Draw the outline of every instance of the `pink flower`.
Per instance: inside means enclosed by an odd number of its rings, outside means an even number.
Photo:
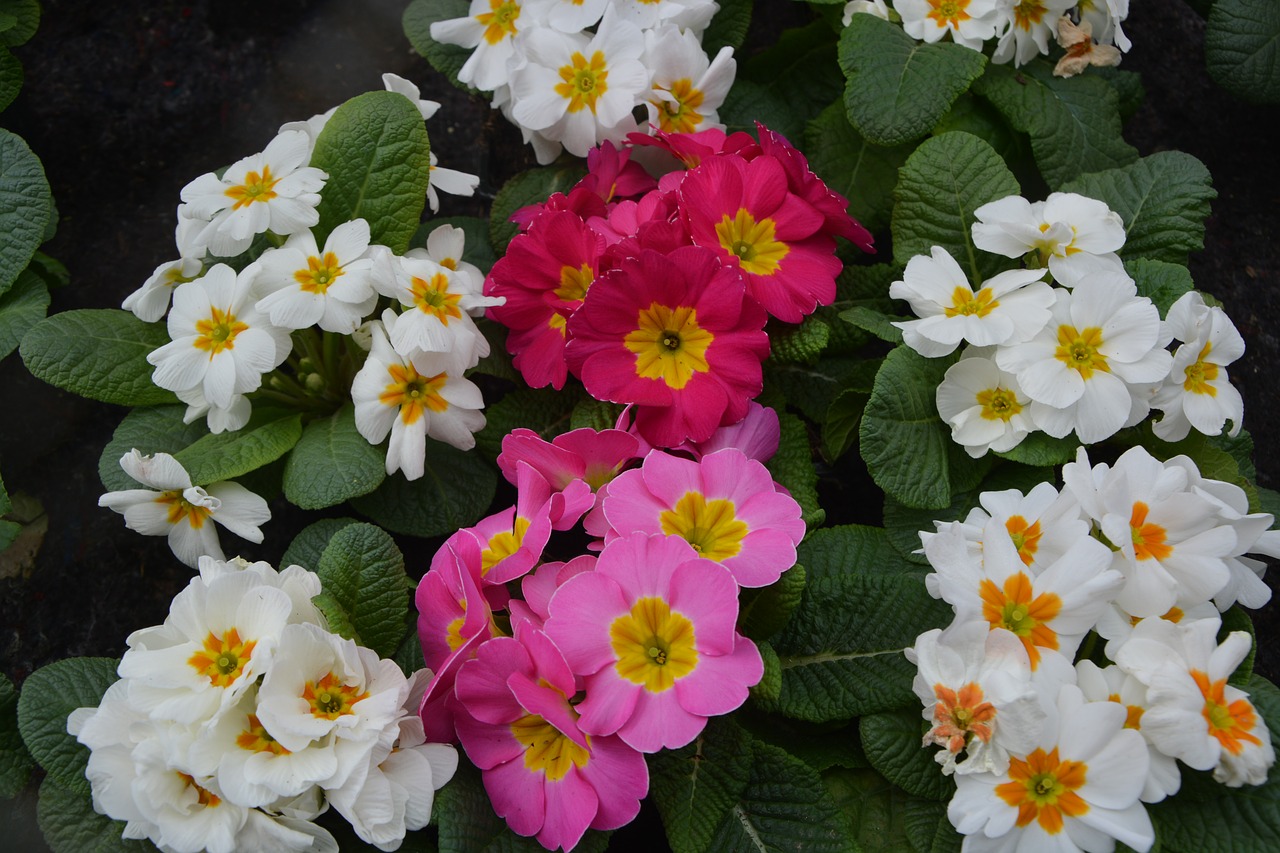
[[[594,490],[613,479],[628,462],[639,457],[638,442],[635,437],[620,429],[595,430],[586,427],[556,436],[549,443],[531,429],[516,428],[502,440],[502,451],[496,461],[508,481],[516,484],[517,463],[524,462],[531,466],[546,479],[552,489],[563,490],[574,481],[584,481]]]
[[[644,752],[683,746],[700,734],[708,717],[727,713],[740,706],[764,672],[761,656],[754,644],[736,633],[738,586],[725,568],[699,557],[683,539],[671,536],[648,536],[638,533],[606,545],[593,570],[568,579],[553,595],[545,630],[563,652],[574,672],[585,676],[586,697],[577,707],[580,729],[594,736],[615,734],[629,745]]]
[[[695,458],[700,458],[725,448],[735,448],[750,458],[765,463],[776,454],[780,443],[780,422],[777,412],[753,401],[749,405],[748,411],[743,420],[735,424],[720,427],[704,442],[686,444],[676,449],[687,452]]]
[[[521,591],[524,597],[523,601],[513,598],[509,604],[513,626],[519,621],[528,621],[541,630],[549,614],[549,601],[559,587],[571,577],[594,569],[597,558],[590,554],[579,556],[567,562],[545,562],[532,572],[524,576],[521,582]]]
[[[627,141],[634,146],[652,146],[666,151],[690,169],[695,168],[705,159],[721,154],[735,154],[751,160],[761,152],[756,140],[747,133],[740,131],[730,134],[718,129],[713,128],[692,133],[675,133],[656,130],[652,136],[640,133],[628,134]]]
[[[734,448],[727,448],[693,461],[654,450],[647,456],[641,468],[626,472],[613,481],[602,508],[611,529],[605,539],[605,545],[636,532],[677,536],[690,544],[699,555],[724,565],[742,587],[762,587],[773,583],[796,562],[796,547],[806,532],[797,501],[777,491],[766,467]]]
[[[563,498],[553,503],[551,490],[545,478],[529,464],[517,462],[517,505],[484,518],[470,530],[481,543],[480,574],[484,584],[500,585],[526,574],[538,562],[552,530],[552,510],[563,508]]]
[[[639,801],[648,791],[648,772],[643,756],[616,737],[587,736],[578,725],[578,713],[569,700],[577,690],[575,679],[562,654],[545,634],[526,623],[518,624],[515,638],[499,637],[486,642],[457,675],[457,697],[465,712],[458,715],[457,726],[460,739],[471,760],[479,767],[496,813],[519,835],[534,836],[545,848],[572,850],[587,828],[610,830],[630,822],[639,812]]]
[[[637,404],[637,427],[646,440],[658,446],[673,446],[686,440],[703,441],[719,426],[734,423],[745,417],[748,403],[762,388],[761,362],[769,353],[768,339],[763,330],[765,314],[755,302],[744,297],[741,281],[733,269],[719,265],[710,250],[689,246],[665,255],[647,250],[598,279],[591,299],[571,318],[566,356],[571,367],[595,399]]]

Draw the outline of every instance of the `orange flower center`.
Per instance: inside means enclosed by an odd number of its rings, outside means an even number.
[[[1047,834],[1055,835],[1063,830],[1064,817],[1079,817],[1089,811],[1089,806],[1076,792],[1086,782],[1087,768],[1086,763],[1059,759],[1056,747],[1047,754],[1039,747],[1024,760],[1015,757],[1011,759],[1009,771],[1011,781],[996,786],[995,793],[1008,804],[1018,809],[1016,825],[1023,828],[1035,820]]]
[[[988,742],[992,735],[992,725],[997,713],[995,707],[985,700],[982,688],[975,682],[969,682],[957,691],[940,684],[934,684],[934,692],[937,699],[933,713],[934,725],[926,736],[927,741],[946,747],[951,753],[957,753],[966,746],[971,735],[983,742]]]
[[[1139,501],[1134,503],[1130,522],[1132,543],[1138,560],[1154,559],[1159,560],[1167,559],[1173,552],[1173,547],[1166,544],[1167,532],[1165,528],[1159,525],[1145,522],[1150,507],[1144,502]]]
[[[250,660],[256,644],[255,640],[245,641],[241,639],[237,628],[232,627],[220,637],[211,632],[207,636],[202,650],[196,652],[188,659],[188,663],[200,674],[208,678],[213,687],[228,688],[242,673],[245,663]]]
[[[1246,743],[1261,747],[1262,741],[1250,731],[1257,725],[1258,720],[1254,709],[1250,702],[1242,698],[1228,704],[1225,698],[1226,679],[1210,682],[1208,675],[1200,670],[1191,670],[1191,675],[1205,699],[1202,714],[1208,726],[1209,734],[1218,740],[1222,748],[1233,755],[1240,755]]]
[[[1043,593],[1032,599],[1032,583],[1025,573],[1019,572],[1006,579],[1002,589],[989,579],[984,579],[980,585],[980,596],[983,602],[983,617],[994,627],[1005,628],[1019,637],[1026,648],[1032,669],[1037,668],[1040,658],[1039,647],[1055,650],[1059,648],[1057,633],[1046,624],[1057,616],[1062,607],[1062,600],[1054,593]]]

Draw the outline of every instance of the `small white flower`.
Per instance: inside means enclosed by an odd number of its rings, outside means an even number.
[[[398,300],[406,309],[394,323],[387,326],[388,337],[398,353],[409,355],[424,352],[446,354],[459,365],[458,372],[471,367],[490,352],[488,343],[471,318],[473,313],[504,302],[503,297],[486,297],[477,286],[476,278],[468,273],[459,274],[432,259],[425,250],[415,249],[392,261],[395,279],[390,288],[383,277],[375,277],[374,284],[386,295]]]
[[[282,248],[265,252],[257,262],[260,268],[255,281],[256,286],[269,292],[255,304],[256,310],[268,315],[272,324],[283,329],[300,329],[317,325],[323,330],[340,334],[350,334],[374,307],[377,297],[372,285],[373,259],[367,256],[370,240],[370,228],[365,220],[358,219],[339,225],[329,234],[322,251],[309,229],[290,237]]]
[[[123,309],[131,311],[143,322],[154,322],[162,318],[168,309],[174,290],[178,285],[191,281],[200,276],[203,266],[200,260],[185,257],[158,266],[140,288],[129,295],[122,304]]]
[[[427,258],[463,279],[462,290],[474,294],[482,294],[485,275],[479,268],[463,259],[466,235],[463,229],[447,224],[436,227],[428,234],[425,250]],[[482,316],[486,306],[474,305],[467,310],[474,317]]]
[[[646,31],[643,62],[652,72],[652,88],[648,97],[649,123],[666,132],[692,132],[712,128],[723,129],[717,113],[734,81],[736,66],[731,47],[722,48],[713,61],[708,58],[697,35],[688,30],[682,31],[674,25],[666,25],[659,29]]]
[[[475,49],[459,71],[458,78],[461,83],[480,89],[491,91],[508,82],[508,63],[515,55],[514,41],[516,36],[530,26],[536,26],[537,8],[543,4],[521,0],[471,0],[468,16],[432,23],[430,30],[431,37],[438,42]]]
[[[954,42],[975,50],[981,50],[983,42],[995,35],[998,20],[997,0],[893,0],[894,9],[901,16],[904,31],[913,38],[934,44],[949,32]]]
[[[1001,18],[996,30],[1002,33],[992,58],[996,63],[1007,63],[1011,61],[1017,66],[1024,65],[1040,55],[1049,55],[1049,42],[1056,34],[1056,22],[1065,11],[1075,5],[1078,0],[1004,0],[1000,9]]]
[[[420,88],[410,81],[392,73],[385,73],[381,76],[386,91],[402,94],[414,103],[424,120],[430,120],[440,108],[441,103],[421,98]]]
[[[1207,306],[1198,292],[1192,291],[1185,294],[1171,306],[1166,321],[1174,338],[1183,343],[1175,350],[1170,374],[1152,400],[1152,407],[1163,411],[1163,418],[1152,425],[1154,434],[1166,441],[1175,442],[1187,437],[1192,427],[1207,435],[1221,435],[1227,419],[1232,421],[1231,436],[1239,434],[1243,414],[1243,400],[1229,380],[1224,368],[1241,357],[1245,348],[1243,339],[1222,308]]]
[[[109,492],[101,496],[98,503],[123,515],[128,528],[145,535],[166,535],[175,556],[187,565],[195,567],[199,558],[206,555],[222,560],[223,555],[213,523],[219,524],[248,541],[259,543],[264,539],[259,526],[270,519],[270,511],[262,498],[234,482],[222,481],[204,487],[194,486],[188,473],[173,456],[163,453],[145,457],[135,448],[121,458],[120,464],[125,473],[142,485],[150,487]]]
[[[1124,33],[1120,25],[1128,16],[1129,0],[1084,0],[1078,3],[1078,9],[1082,23],[1087,22],[1091,25],[1094,37],[1100,45],[1116,45],[1122,52],[1128,52],[1132,43]]]
[[[1085,274],[1098,271],[1100,262],[1106,269],[1123,273],[1123,266],[1116,253],[1125,243],[1124,221],[1101,201],[1070,193],[1052,193],[1045,201],[1032,203],[1019,196],[1010,196],[983,205],[976,210],[972,233],[975,247],[1011,258],[1019,258],[1031,252],[1037,253],[1041,267],[1047,265],[1057,284],[1071,288]]]
[[[160,736],[141,741],[130,755],[137,773],[132,783],[139,810],[155,829],[148,837],[162,850],[177,853],[233,853],[243,849],[239,835],[249,819],[249,810],[228,800],[213,779],[193,776],[185,758],[192,736],[190,732],[170,727],[160,730]]]
[[[1027,410],[1031,401],[1020,389],[1015,376],[1000,370],[996,363],[987,357],[967,355],[948,369],[936,392],[936,403],[940,416],[950,425],[952,440],[963,446],[970,457],[979,458],[989,450],[1003,452],[1017,446],[1035,427]]]
[[[206,419],[206,424],[212,434],[239,430],[247,423],[251,415],[251,401],[241,394],[233,394],[230,403],[225,407],[214,406],[206,400],[201,385],[184,391],[175,392],[180,400],[189,406],[183,416],[184,423],[191,423],[202,417]]]

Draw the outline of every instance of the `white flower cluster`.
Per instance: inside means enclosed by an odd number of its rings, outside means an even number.
[[[1208,306],[1197,292],[1186,293],[1170,308],[1166,322],[1148,297],[1142,297],[1116,254],[1126,239],[1122,220],[1102,202],[1071,193],[1053,193],[1043,203],[1012,196],[978,207],[972,233],[975,247],[1011,258],[1028,258],[1036,268],[1005,271],[974,287],[957,262],[941,247],[909,260],[901,280],[891,284],[890,296],[906,300],[920,319],[893,323],[902,330],[904,343],[927,358],[949,355],[963,342],[971,345],[948,371],[936,394],[939,413],[952,428],[952,437],[973,457],[1013,449],[1033,430],[1061,438],[1073,432],[1083,443],[1095,443],[1145,419],[1153,407],[1164,415],[1153,427],[1157,437],[1174,442],[1186,437],[1192,427],[1208,435],[1220,435],[1230,419],[1232,436],[1239,433],[1244,403],[1227,378],[1225,367],[1243,355],[1244,341],[1221,308]],[[1172,354],[1164,348],[1176,337],[1180,345]],[[1047,270],[1057,287],[1042,281]]]
[[[647,129],[632,116],[636,107],[646,108],[648,128],[679,133],[722,127],[716,114],[734,80],[736,65],[727,46],[711,60],[701,48],[701,35],[719,7],[715,0],[471,0],[469,16],[432,23],[430,36],[438,42],[474,49],[458,74],[459,82],[492,93],[492,105],[519,127],[541,163],[550,163],[563,148],[580,158],[601,141],[621,142],[629,133]]]
[[[1062,77],[1077,74],[1087,65],[1116,65],[1132,45],[1120,26],[1128,16],[1129,0],[892,0],[892,13],[884,0],[854,0],[845,5],[843,21],[847,27],[855,14],[872,14],[885,20],[900,19],[905,33],[918,40],[933,44],[948,36],[955,43],[980,52],[987,41],[996,40],[992,61],[1020,66],[1050,52],[1049,41],[1055,37],[1067,52],[1054,71]]]
[[[334,227],[321,247],[312,231],[327,175],[308,163],[330,112],[284,126],[263,152],[233,164],[220,178],[210,172],[184,187],[176,235],[181,259],[161,266],[123,305],[147,323],[166,318],[171,341],[149,354],[154,382],[188,403],[187,422],[204,416],[212,433],[241,429],[252,414],[248,396],[262,388],[264,376],[289,360],[299,381],[276,373],[265,390],[310,393],[334,380],[311,370],[318,359],[312,351],[294,355],[294,331],[317,327],[323,332],[350,336],[362,330],[365,350],[372,335],[376,354],[366,365],[356,405],[384,403],[376,417],[368,412],[360,420],[360,433],[374,445],[384,440],[397,412],[411,429],[394,431],[387,471],[403,470],[410,478],[422,475],[426,434],[467,450],[484,421],[480,391],[461,375],[489,351],[472,318],[502,300],[482,297],[483,274],[461,259],[465,239],[462,230],[444,225],[431,233],[426,247],[398,256],[371,241],[370,225],[361,218]],[[437,167],[432,154],[430,203],[436,209],[435,188],[470,196],[478,179]],[[264,231],[275,244],[238,272],[218,259],[240,255]],[[425,119],[440,105],[420,99],[417,87],[393,75],[383,75],[387,88],[412,99]],[[402,309],[371,321],[381,296]],[[390,333],[395,357],[377,347],[378,330]],[[387,402],[403,392],[408,407]]]
[[[1201,476],[1193,462],[1182,456],[1161,463],[1137,446],[1110,465],[1091,465],[1084,450],[1063,470],[1064,490],[1044,482],[1025,495],[1016,490],[983,493],[977,507],[962,522],[936,523],[937,533],[920,533],[933,573],[925,579],[930,593],[954,606],[953,624],[923,633],[906,655],[919,666],[914,686],[931,727],[923,742],[944,747],[935,758],[958,783],[947,813],[970,851],[1026,849],[1102,850],[1119,840],[1137,851],[1149,850],[1155,837],[1143,803],[1155,803],[1180,790],[1179,761],[1230,786],[1263,783],[1275,758],[1268,728],[1244,692],[1227,682],[1253,643],[1247,632],[1233,632],[1219,645],[1220,610],[1236,603],[1258,608],[1270,598],[1260,563],[1244,554],[1280,555],[1280,531],[1271,531],[1272,515],[1249,512],[1243,489]],[[1072,659],[1090,630],[1106,638],[1107,667]]]
[[[334,837],[311,821],[331,807],[351,823],[360,838],[384,851],[398,850],[407,830],[428,824],[435,792],[453,776],[458,760],[453,746],[427,743],[417,710],[431,673],[423,669],[407,679],[395,663],[330,632],[310,599],[322,590],[318,576],[295,565],[278,572],[268,564],[202,559],[199,575],[175,597],[165,623],[132,633],[118,671],[122,679],[111,685],[98,708],[78,708],[68,718],[68,731],[91,750],[87,771],[96,811],[125,822],[124,838],[148,838],[166,853],[230,853],[241,850],[338,851]]]

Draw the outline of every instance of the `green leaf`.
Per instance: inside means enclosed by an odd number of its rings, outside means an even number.
[[[519,173],[504,184],[494,198],[490,213],[489,228],[492,247],[499,257],[504,255],[508,245],[520,228],[509,218],[518,210],[528,205],[544,203],[555,192],[567,193],[587,172],[576,160],[573,164],[541,167]]]
[[[703,51],[712,59],[722,47],[727,46],[737,49],[741,48],[750,25],[752,13],[752,0],[720,0],[718,9],[703,34],[702,41]]]
[[[821,423],[835,398],[846,388],[859,383],[874,376],[873,368],[869,369],[867,360],[863,358],[840,356],[822,359],[812,366],[796,364],[776,363],[771,358],[765,363],[764,374],[766,387],[779,389],[789,404],[813,421]]]
[[[14,797],[24,788],[34,763],[24,745],[19,731],[17,714],[18,692],[7,676],[0,674],[0,800]]]
[[[797,564],[783,572],[778,581],[769,586],[756,590],[743,590],[741,607],[737,627],[746,636],[754,640],[764,640],[773,636],[783,628],[800,602],[805,583],[805,571],[802,565]]]
[[[17,348],[23,336],[45,316],[50,302],[50,294],[44,281],[29,269],[23,271],[9,289],[0,295],[0,361],[6,357]]]
[[[430,25],[435,22],[469,16],[470,3],[466,0],[414,0],[403,13],[402,24],[406,35],[414,50],[422,56],[438,71],[446,75],[455,86],[466,89],[457,79],[457,75],[473,51],[457,45],[440,43],[430,37]]]
[[[364,645],[386,658],[395,653],[407,631],[409,581],[405,573],[403,556],[389,535],[375,526],[361,523],[346,526],[334,533],[322,554],[317,571],[325,593],[333,598],[349,616]]]
[[[38,323],[24,336],[20,349],[22,359],[31,373],[49,384],[91,399],[128,406],[142,406],[176,402],[175,394],[152,383],[153,368],[145,359],[149,353],[170,341],[165,324],[146,324],[127,311],[112,309],[81,309],[58,313]]]
[[[906,807],[909,797],[873,770],[832,769],[824,773],[822,778],[849,825],[855,840],[861,848],[870,851],[906,851],[912,849],[906,833]]]
[[[1095,74],[1108,83],[1117,93],[1121,118],[1126,121],[1134,115],[1141,106],[1146,96],[1141,76],[1138,72],[1125,70],[1115,67],[1095,67],[1090,70],[1090,74]]]
[[[832,723],[814,724],[769,714],[753,713],[750,706],[734,716],[757,740],[762,740],[783,749],[820,772],[835,766],[853,768],[868,767],[868,762],[861,749],[856,722],[838,721]]]
[[[790,139],[801,139],[808,116],[804,112],[801,104],[797,104],[774,88],[745,79],[737,79],[719,109],[718,114],[728,133],[743,131],[755,136],[759,122]]]
[[[812,581],[820,573],[839,580],[849,568],[865,572],[878,572],[896,576],[906,573],[920,572],[921,568],[907,561],[907,557],[898,551],[892,541],[890,532],[882,528],[859,525],[844,525],[838,527],[816,530],[801,543],[798,550],[798,560],[805,565],[807,578]]]
[[[1052,467],[1059,466],[1074,459],[1079,442],[1074,437],[1056,438],[1042,432],[1032,432],[1011,450],[995,453],[999,457],[1031,466],[1044,467]]]
[[[1280,765],[1272,765],[1264,785],[1231,788],[1213,783],[1207,779],[1208,774],[1197,774],[1183,767],[1183,793],[1147,807],[1163,849],[1203,853],[1272,853],[1275,849],[1275,839],[1280,836]],[[1265,679],[1255,676],[1247,686],[1251,701],[1269,727],[1272,743],[1280,743],[1280,689]],[[1197,787],[1209,792],[1204,798],[1187,796],[1188,782],[1205,776],[1207,784]]]
[[[905,320],[910,318],[885,314],[867,306],[858,305],[841,312],[840,317],[848,323],[873,335],[881,340],[893,344],[899,344],[903,341],[901,329],[891,324],[896,321]]]
[[[893,205],[893,190],[897,182],[898,171],[912,150],[908,145],[880,146],[868,142],[850,123],[841,103],[833,103],[807,125],[805,131],[805,151],[809,156],[810,166],[832,189],[849,200],[848,212],[874,233],[882,232],[888,227]]]
[[[911,156],[901,170],[892,219],[894,260],[903,267],[914,255],[928,255],[934,245],[945,248],[976,282],[994,269],[999,259],[987,254],[981,263],[971,240],[971,227],[974,221],[973,211],[984,204],[1020,192],[1018,182],[998,154],[984,141],[967,133],[953,132],[926,140]]]
[[[649,756],[650,793],[659,811],[671,848],[676,853],[700,853],[706,850],[713,834],[722,817],[737,803],[750,778],[752,760],[751,739],[729,716],[710,719],[703,733],[687,746],[674,750],[662,750]]]
[[[578,386],[574,385],[562,390],[519,388],[485,409],[486,425],[476,436],[478,451],[491,458],[496,458],[501,451],[501,440],[515,428],[522,427],[535,430],[543,439],[549,439],[571,428],[573,413],[579,401],[588,399]]]
[[[316,141],[310,164],[325,171],[329,176],[322,193],[317,240],[321,240],[338,225],[359,217],[369,223],[372,243],[385,245],[397,254],[403,254],[418,227],[424,207],[429,180],[429,144],[424,122],[415,104],[401,94],[383,91],[363,93],[341,105],[328,121]]]
[[[329,630],[341,637],[352,640],[359,645],[363,645],[363,641],[355,627],[352,617],[335,597],[324,591],[312,597],[312,602],[319,610],[324,617]]]
[[[1236,604],[1221,614],[1222,623],[1218,633],[1219,644],[1225,640],[1230,633],[1240,631],[1247,633],[1251,639],[1250,651],[1229,677],[1230,684],[1241,689],[1246,689],[1253,675],[1258,646],[1256,632],[1251,618],[1243,606]]]
[[[1194,283],[1189,270],[1182,264],[1139,258],[1124,262],[1125,270],[1136,283],[1138,295],[1149,297],[1159,310],[1161,317],[1165,317],[1173,303],[1184,294],[1194,289]]]
[[[772,45],[739,65],[738,77],[764,86],[776,97],[791,104],[793,114],[806,121],[814,117],[828,105],[840,98],[844,83],[837,61],[836,37],[830,27],[818,19],[803,27],[784,30]],[[796,80],[804,80],[804,86],[795,85]],[[799,135],[790,138],[799,141]]]
[[[850,122],[868,141],[885,146],[906,143],[924,136],[948,110],[953,102],[981,75],[988,59],[981,53],[953,43],[919,43],[897,26],[872,15],[860,14],[842,32],[839,48],[839,61],[847,79],[844,95],[844,103]]]
[[[182,405],[133,409],[128,413],[116,428],[110,441],[99,456],[98,473],[103,485],[109,492],[143,487],[121,470],[120,459],[132,449],[138,449],[143,455],[152,455],[158,452],[175,454],[209,432],[201,420],[185,425],[183,418],[186,408]]]
[[[407,678],[415,672],[425,667],[424,655],[419,635],[416,630],[410,630],[397,650],[393,658]]]
[[[0,127],[0,295],[8,290],[28,263],[44,239],[45,229],[52,212],[52,200],[49,186],[40,160],[30,149],[22,138]]]
[[[26,43],[38,30],[41,14],[41,8],[38,0],[4,0],[0,5],[0,12],[12,17],[14,24],[0,33],[0,45],[15,47]]]
[[[423,537],[448,535],[479,520],[487,510],[496,491],[497,477],[494,468],[476,454],[464,452],[447,445],[428,440],[424,476],[410,482],[402,476],[389,477],[376,491],[351,501],[355,508],[392,532]]]
[[[623,405],[585,398],[577,402],[572,411],[570,419],[570,429],[590,428],[599,431],[614,428],[618,418],[624,409]]]
[[[1137,159],[1137,151],[1122,139],[1119,98],[1115,90],[1103,80],[1087,75],[1065,78],[1054,76],[1051,65],[1044,61],[1038,61],[1016,70],[1006,65],[991,65],[975,87],[976,91],[994,105],[1014,128],[1029,135],[1033,154],[1041,173],[1051,188],[1057,189],[1081,175],[1127,165]]]
[[[825,517],[825,512],[820,506],[816,490],[817,474],[812,462],[812,454],[804,423],[794,416],[784,412],[778,412],[781,431],[779,448],[775,455],[764,464],[774,479],[782,485],[800,505],[807,530],[820,526]]]
[[[89,751],[67,732],[67,716],[77,708],[98,706],[104,693],[117,679],[116,668],[119,660],[109,658],[76,657],[58,661],[36,670],[24,681],[18,704],[18,726],[30,755],[47,771],[49,778],[70,789],[87,794],[91,788],[85,774]]]
[[[284,492],[289,501],[302,509],[317,509],[336,505],[350,499],[368,494],[378,488],[386,479],[384,450],[371,444],[357,431],[353,406],[347,404],[331,417],[318,419],[308,424],[290,454],[284,471]]]
[[[322,554],[335,534],[346,527],[360,522],[353,518],[341,517],[324,519],[314,522],[303,529],[292,541],[279,561],[281,567],[299,565],[311,571],[317,571]]]
[[[907,837],[913,849],[921,853],[960,853],[963,837],[952,826],[947,816],[947,804],[940,802],[913,797],[908,797],[902,805],[903,823]]]
[[[1240,99],[1255,103],[1280,103],[1280,7],[1269,0],[1217,0],[1210,10],[1204,38],[1205,61],[1208,72],[1217,83]]]
[[[54,853],[155,853],[157,848],[146,840],[124,839],[126,822],[116,821],[95,811],[87,789],[83,791],[66,787],[53,778],[48,776],[40,786],[37,804],[37,820],[45,841]]]
[[[23,68],[21,63],[7,48],[0,46],[0,111],[6,109],[18,95],[24,80]],[[1,40],[4,34],[0,34]]]
[[[1126,167],[1081,176],[1062,187],[1064,191],[1078,193],[1102,200],[1125,221],[1126,242],[1119,253],[1124,259],[1147,258],[1186,265],[1188,254],[1203,248],[1204,224],[1210,212],[1210,201],[1216,197],[1209,173],[1204,164],[1191,155],[1176,151],[1164,151],[1145,157]]]
[[[830,336],[830,329],[825,322],[811,316],[806,318],[799,324],[776,322],[770,325],[767,330],[770,346],[770,361],[780,363],[814,364],[824,351]]]
[[[867,715],[860,720],[861,741],[864,751],[872,766],[892,782],[912,795],[935,800],[947,800],[954,794],[956,787],[953,777],[943,775],[941,768],[934,760],[936,749],[920,746],[924,729],[920,711],[918,707]]]
[[[983,139],[1013,168],[1021,168],[1024,162],[1030,166],[1031,153],[1026,135],[1015,131],[998,111],[987,101],[967,92],[958,98],[947,113],[932,129],[931,136],[937,136],[951,132],[965,132]]]
[[[297,444],[302,434],[301,415],[296,414],[254,425],[252,422],[240,430],[208,435],[196,441],[174,455],[190,475],[194,485],[200,486],[237,477],[264,466],[280,458]]]
[[[776,652],[768,641],[760,641],[756,644],[762,658],[763,670],[761,679],[749,688],[750,697],[771,706],[779,697],[781,690],[781,664]]]
[[[843,391],[832,401],[823,420],[821,452],[830,463],[839,459],[856,444],[858,431],[866,404],[869,398],[869,392],[851,389]]]

